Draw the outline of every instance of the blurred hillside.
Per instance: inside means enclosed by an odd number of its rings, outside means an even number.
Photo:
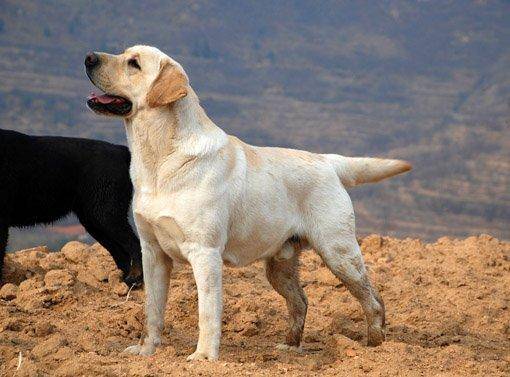
[[[91,137],[126,143],[122,121],[98,117],[86,109],[84,99],[91,89],[82,67],[85,53],[90,50],[118,52],[135,43],[156,45],[182,63],[210,116],[225,130],[253,144],[286,146],[327,153],[396,157],[409,160],[416,167],[411,174],[380,184],[351,190],[358,216],[357,221],[360,233],[376,232],[391,235],[430,238],[446,234],[457,236],[486,232],[501,238],[510,239],[510,108],[510,1],[320,1],[260,1],[256,2],[204,1],[49,1],[39,2],[2,0],[0,19],[0,126],[34,134],[52,134]]]

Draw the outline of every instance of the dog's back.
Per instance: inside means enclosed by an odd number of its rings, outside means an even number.
[[[2,216],[7,217],[11,226],[28,226],[40,223],[48,223],[64,216],[76,208],[79,200],[79,191],[91,189],[93,181],[104,180],[104,185],[113,182],[126,186],[126,196],[131,197],[128,169],[130,156],[127,148],[100,141],[74,138],[43,136],[31,136],[8,130],[0,130],[0,175],[1,179],[0,192],[2,199]]]
[[[133,190],[129,174],[130,153],[126,147],[95,140],[62,137],[40,136],[29,136],[18,132],[0,129],[0,212],[0,281],[4,254],[7,243],[9,227],[22,227],[54,222],[72,212],[76,214],[78,218],[87,231],[110,252],[117,265],[124,273],[124,279],[128,284],[140,283],[142,278],[140,244],[128,221],[128,215]]]

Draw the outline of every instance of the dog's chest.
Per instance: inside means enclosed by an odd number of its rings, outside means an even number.
[[[185,238],[184,233],[175,218],[168,210],[168,204],[166,200],[151,193],[142,191],[135,194],[133,205],[135,219],[139,232],[143,233],[143,238],[150,242],[154,242],[171,257],[179,260],[186,261],[186,257],[181,252],[180,245],[184,242]]]

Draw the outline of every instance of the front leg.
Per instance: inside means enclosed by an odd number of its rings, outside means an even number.
[[[220,249],[200,246],[195,244],[187,247],[187,256],[192,268],[198,291],[199,323],[199,336],[196,351],[187,358],[188,361],[195,360],[217,360],[219,355],[219,350],[221,334],[222,300],[222,267],[223,263]]]
[[[161,335],[164,324],[164,316],[168,293],[169,279],[173,264],[171,258],[167,255],[163,251],[156,242],[148,242],[142,238],[141,242],[142,248],[142,254],[143,272],[146,298],[145,300],[146,306],[145,310],[146,316],[146,322],[147,336],[142,337],[139,344],[126,348],[125,352],[140,355],[150,355],[154,353],[157,346],[161,345]]]

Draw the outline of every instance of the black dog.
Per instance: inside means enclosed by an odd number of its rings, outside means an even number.
[[[0,281],[9,227],[23,227],[51,223],[74,212],[89,234],[110,252],[117,265],[124,272],[124,280],[128,285],[142,283],[142,269],[140,243],[128,221],[128,212],[131,202],[133,189],[129,174],[130,154],[126,147],[95,140],[59,137],[36,137],[8,130],[0,130]]]

